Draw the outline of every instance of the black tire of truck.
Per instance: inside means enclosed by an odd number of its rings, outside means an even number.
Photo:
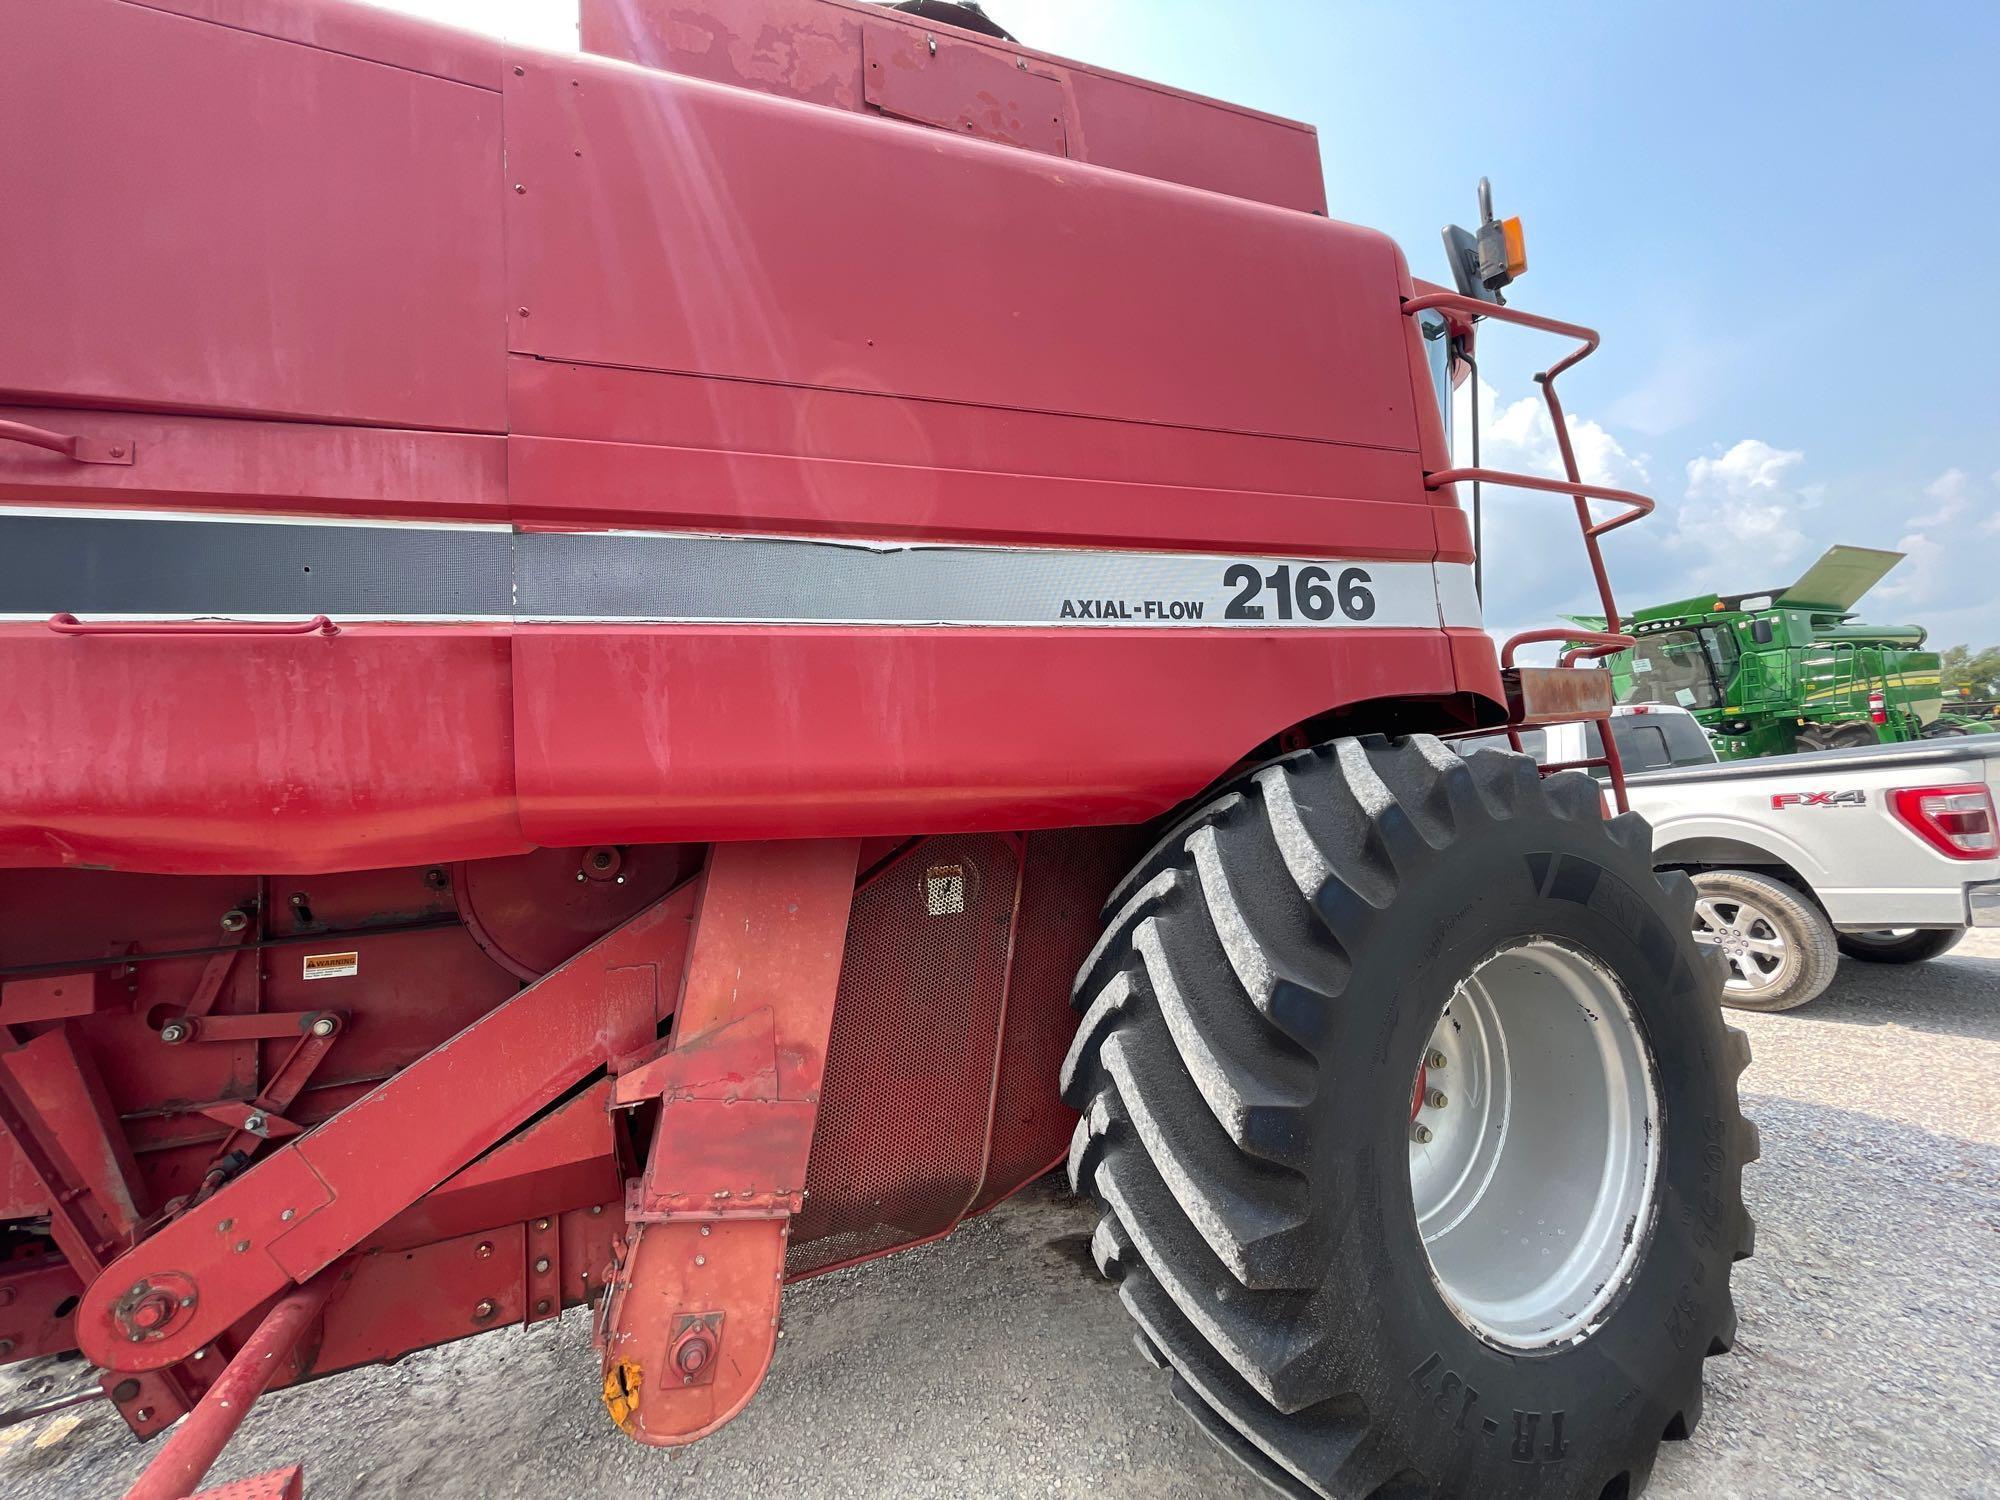
[[[1730,1349],[1736,1330],[1729,1273],[1754,1244],[1740,1180],[1759,1143],[1736,1098],[1748,1042],[1721,1019],[1719,963],[1692,940],[1690,883],[1650,868],[1650,830],[1631,813],[1606,821],[1596,783],[1575,772],[1542,779],[1528,757],[1484,749],[1462,758],[1429,737],[1346,739],[1289,756],[1236,782],[1171,830],[1111,896],[1107,927],[1076,981],[1081,1027],[1063,1070],[1064,1098],[1082,1113],[1070,1154],[1071,1184],[1102,1207],[1093,1253],[1138,1325],[1135,1341],[1202,1428],[1280,1494],[1333,1497],[1620,1497],[1643,1490],[1661,1440],[1686,1438],[1700,1417],[1703,1359]],[[1479,1189],[1476,1204],[1428,1238],[1418,1226],[1419,1110],[1480,1073],[1458,1017],[1474,1023],[1474,984],[1555,1025],[1589,1033],[1577,1048],[1487,1048],[1486,1098],[1530,1051],[1577,1080],[1573,1089],[1522,1086],[1506,1112],[1478,1116],[1473,1095],[1458,1098],[1474,1138],[1527,1142],[1487,1173],[1515,1196]],[[1556,1244],[1534,1221],[1536,1192],[1602,1194],[1615,1171],[1569,1155],[1561,1142],[1604,1136],[1648,1155],[1644,1196],[1623,1220],[1592,1207],[1590,1223],[1618,1260],[1563,1306],[1521,1335],[1491,1310],[1541,1269],[1513,1244]],[[1636,1045],[1642,1088],[1661,1107],[1622,1136],[1584,1127],[1614,1112],[1585,1086],[1607,1026]],[[1613,998],[1593,1008],[1550,976],[1600,975]],[[1473,1296],[1491,1273],[1499,1303]]]
[[[1838,950],[1844,955],[1866,962],[1886,964],[1907,964],[1925,961],[1940,956],[1954,947],[1965,936],[1966,928],[1899,931],[1836,933]]]
[[[1693,878],[1699,910],[1720,920],[1697,916],[1697,931],[1704,940],[1715,940],[1729,970],[1720,1002],[1728,1008],[1769,1013],[1793,1010],[1819,997],[1837,974],[1839,955],[1835,932],[1823,910],[1803,893],[1783,880],[1744,869],[1699,870]]]

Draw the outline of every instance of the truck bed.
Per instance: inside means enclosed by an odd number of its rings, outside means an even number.
[[[1663,786],[1687,782],[1743,780],[1801,771],[1856,772],[1882,767],[1913,771],[1920,767],[1973,760],[1984,762],[2000,758],[2000,735],[1918,741],[1892,745],[1801,752],[1786,755],[1630,774],[1627,778],[1629,785]]]

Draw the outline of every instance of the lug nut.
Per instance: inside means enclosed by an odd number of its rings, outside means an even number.
[[[1412,1126],[1411,1137],[1417,1144],[1428,1144],[1432,1139],[1432,1133],[1429,1128],[1419,1123]]]
[[[1448,1098],[1442,1091],[1433,1089],[1428,1092],[1425,1101],[1428,1107],[1435,1109],[1444,1109],[1448,1104]]]
[[[1426,1066],[1433,1069],[1442,1069],[1448,1065],[1448,1061],[1444,1053],[1440,1050],[1433,1048],[1428,1053],[1426,1059]]]

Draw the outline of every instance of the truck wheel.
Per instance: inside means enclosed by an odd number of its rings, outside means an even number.
[[[1636,815],[1605,821],[1595,783],[1573,772],[1543,781],[1527,757],[1483,749],[1463,759],[1424,736],[1340,741],[1290,756],[1240,781],[1171,832],[1112,895],[1107,928],[1076,981],[1082,1023],[1063,1070],[1064,1097],[1082,1112],[1069,1159],[1072,1184],[1103,1207],[1093,1250],[1139,1327],[1138,1344],[1203,1428],[1264,1481],[1290,1496],[1608,1497],[1642,1490],[1662,1438],[1685,1438],[1700,1417],[1703,1359],[1732,1345],[1731,1264],[1752,1249],[1739,1181],[1758,1144],[1735,1093],[1749,1050],[1715,1005],[1721,970],[1692,940],[1692,887],[1651,869],[1648,829]]]
[[[1965,928],[1941,929],[1888,929],[1864,932],[1842,932],[1835,934],[1840,953],[1863,961],[1890,964],[1905,964],[1923,961],[1939,956],[1953,948],[1965,935]]]
[[[1794,888],[1774,878],[1738,870],[1713,870],[1695,874],[1695,931],[1721,951],[1729,970],[1720,1000],[1732,1008],[1769,1012],[1793,1009],[1820,996],[1835,974],[1838,958],[1834,930],[1822,911]]]
[[[1958,724],[1947,722],[1935,722],[1921,729],[1921,737],[1925,739],[1933,739],[1959,737],[1965,737],[1969,732]]]
[[[1827,735],[1827,743],[1832,748],[1851,748],[1880,745],[1881,741],[1871,725],[1856,722],[1834,726]]]

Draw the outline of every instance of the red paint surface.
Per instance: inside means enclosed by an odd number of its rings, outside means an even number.
[[[101,508],[250,511],[282,509],[286,514],[500,522],[508,520],[506,439],[496,436],[134,412],[62,411],[48,408],[6,407],[0,416],[33,422],[61,421],[67,430],[133,443],[142,457],[133,466],[79,465],[18,445],[0,444],[0,503]]]
[[[6,0],[0,64],[0,170],[15,221],[35,228],[0,236],[0,392],[79,402],[480,430],[504,427],[499,216],[500,99],[488,91],[246,31],[109,0]],[[357,28],[356,11],[320,7]]]
[[[528,59],[505,83],[507,176],[524,191],[505,194],[509,285],[512,349],[551,358],[1394,448],[1416,447],[1415,392],[1399,298],[1407,280],[1399,250],[1375,231],[927,129],[598,61]]]
[[[1063,149],[1071,159],[1295,209],[1324,214],[1326,203],[1315,130],[1311,126],[1183,91],[915,17],[884,15],[879,7],[847,0],[735,0],[726,6],[694,0],[582,0],[580,34],[587,50],[682,74],[853,111],[871,108],[865,77],[863,30],[896,27],[917,47],[936,39],[940,59],[958,50],[979,52],[1000,65],[1059,83],[1063,101]],[[977,108],[982,93],[1005,95],[968,67],[968,90],[954,100],[937,85],[938,102],[958,109]]]
[[[348,869],[516,852],[526,847],[513,802],[510,647],[506,631],[489,627],[347,627],[336,637],[62,637],[36,625],[0,625],[0,719],[14,727],[0,758],[0,865],[101,865],[175,873]]]
[[[1430,631],[1178,633],[1169,630],[765,629],[546,627],[515,638],[516,746],[521,827],[533,842],[808,837],[1139,822],[1186,799],[1262,740],[1330,705],[1396,694],[1448,694],[1455,684],[1445,635]]]
[[[889,116],[1057,156],[1067,155],[1066,126],[1067,103],[1062,79],[1044,69],[1031,70],[980,40],[936,34],[889,17],[870,17],[862,22],[863,92],[866,105]]]

